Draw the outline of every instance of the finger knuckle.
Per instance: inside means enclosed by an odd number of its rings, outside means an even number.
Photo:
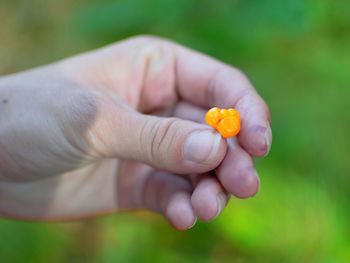
[[[175,118],[165,118],[167,119],[162,119],[158,121],[158,123],[153,130],[151,137],[152,140],[151,145],[151,150],[150,155],[151,159],[155,161],[160,160],[165,157],[165,156],[173,142],[176,137],[177,129],[173,128],[176,127],[178,122],[180,121]]]
[[[138,35],[132,38],[134,40],[143,43],[153,43],[153,44],[165,42],[169,41],[165,38],[162,38],[154,35],[142,34],[140,35]]]

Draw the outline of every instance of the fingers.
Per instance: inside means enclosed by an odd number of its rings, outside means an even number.
[[[223,161],[220,165],[216,170],[216,174],[224,188],[230,193],[235,196],[239,198],[246,198],[254,196],[258,191],[260,182],[256,171],[254,165],[252,157],[245,151],[241,148],[235,139],[231,139],[229,143],[228,151]]]
[[[191,203],[195,213],[200,219],[204,221],[208,221],[212,220],[218,216],[222,211],[225,207],[229,199],[229,195],[225,191],[214,174],[206,173],[208,174],[198,175],[196,179],[197,182],[191,198]]]
[[[262,156],[267,155],[270,150],[272,142],[272,133],[270,125],[270,119],[267,107],[263,100],[253,92],[251,91],[243,94],[238,100],[235,106],[241,114],[242,127],[241,131],[238,136],[239,142],[244,149],[251,154],[255,156]]]
[[[226,152],[226,143],[221,136],[208,126],[176,118],[164,118],[148,115],[144,115],[134,112],[128,111],[123,114],[123,120],[115,120],[114,129],[108,130],[103,130],[107,143],[103,145],[101,151],[110,157],[126,158],[141,161],[149,164],[154,167],[171,172],[183,174],[194,173],[202,173],[216,168],[223,159]]]
[[[156,172],[149,166],[129,161],[124,161],[119,170],[118,191],[118,198],[119,208],[124,209],[146,208],[156,212],[162,213],[173,226],[179,230],[183,230],[191,228],[196,221],[197,216],[204,221],[208,221],[213,219],[219,215],[224,208],[228,200],[228,196],[219,182],[213,174],[191,175],[192,183],[185,177],[161,171]]]
[[[213,59],[180,46],[176,46],[176,59],[177,85],[180,97],[189,102],[204,107],[211,107],[216,106],[226,108],[235,107],[241,112],[242,128],[239,138],[239,144],[251,154],[255,156],[266,155],[271,147],[272,136],[269,121],[269,114],[268,109],[265,103],[255,90],[245,75],[236,69]]]
[[[215,177],[205,175],[198,177],[198,182],[193,193],[191,183],[183,177],[175,175],[170,173],[157,171],[150,174],[140,181],[144,185],[140,188],[142,194],[137,195],[140,199],[139,203],[141,207],[149,209],[156,212],[162,213],[167,219],[172,226],[178,230],[186,230],[194,226],[197,216],[204,221],[210,221],[219,215],[226,205],[228,199],[228,195],[224,191],[220,184]]]
[[[263,124],[259,125],[256,125],[261,117],[254,115],[247,121],[252,124],[243,125],[241,134],[239,135],[239,139],[241,143],[245,145],[247,149],[253,145],[255,146],[249,150],[248,149],[248,153],[255,152],[255,156],[263,155],[267,154],[271,145],[272,136],[271,129],[269,125],[265,126]],[[203,108],[184,102],[179,102],[175,108],[173,113],[176,117],[200,123],[204,123],[204,117],[206,112]],[[249,94],[245,97],[241,99],[245,100],[249,100]],[[261,141],[261,135],[266,139],[263,141]],[[244,112],[244,107],[239,111]],[[251,128],[247,130],[247,126],[250,126]],[[248,108],[247,111],[252,110]]]
[[[171,225],[178,230],[186,230],[192,228],[195,224],[197,219],[191,205],[190,197],[191,197],[190,193],[183,191],[178,191],[173,194],[169,199],[165,212],[165,215]]]
[[[252,196],[258,191],[259,185],[259,180],[256,174],[252,157],[247,152],[241,148],[236,139],[229,139],[227,155],[217,170],[217,176],[220,180],[220,182],[208,175],[203,178],[203,188],[208,188],[212,189],[212,196],[215,195],[215,189],[222,188],[221,184],[225,186],[225,190],[237,197],[244,198]],[[206,112],[199,107],[195,106],[182,102],[175,107],[174,115],[181,118],[187,118],[193,121],[201,122],[205,113]],[[215,202],[211,201],[202,202],[196,201],[199,206],[197,210],[196,207],[192,201],[196,212],[204,209],[208,209],[215,210]],[[195,188],[194,196],[198,195],[198,199],[202,199],[204,195],[200,194],[202,191],[202,184],[200,184]],[[199,219],[205,220],[210,216],[202,216],[198,214]],[[208,212],[214,217],[215,217],[213,212]],[[213,197],[208,197],[208,199],[215,200]],[[192,197],[192,200],[197,200],[196,197]]]
[[[148,177],[144,185],[143,196],[143,201],[145,207],[154,211],[162,212],[172,226],[179,230],[185,230],[191,228],[195,223],[196,217],[191,205],[190,199],[192,188],[190,182],[183,178],[169,173],[161,172],[155,172]]]
[[[196,216],[192,207],[190,198],[192,191],[192,186],[190,182],[184,178],[179,176],[164,172],[156,172],[152,171],[148,173],[140,173],[139,169],[144,169],[145,165],[141,167],[131,169],[131,174],[120,177],[119,184],[120,193],[119,194],[119,203],[122,209],[146,208],[156,212],[162,213],[173,227],[179,230],[185,230],[190,228],[196,223]]]

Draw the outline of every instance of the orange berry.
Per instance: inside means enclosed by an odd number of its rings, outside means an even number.
[[[212,127],[215,128],[217,127],[217,125],[221,119],[220,109],[216,107],[215,107],[211,109],[206,113],[205,118],[206,123]]]
[[[231,108],[227,109],[221,109],[217,107],[214,107],[207,112],[205,118],[206,123],[217,130],[224,138],[232,137],[237,135],[239,133],[240,129],[240,115],[238,111],[234,109]]]
[[[238,115],[236,116],[229,116],[227,117],[222,119],[217,126],[217,129],[220,134],[225,138],[232,137],[236,136],[239,132],[240,130],[240,119]]]

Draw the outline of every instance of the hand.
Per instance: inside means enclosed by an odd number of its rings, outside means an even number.
[[[162,213],[176,229],[189,229],[195,222],[197,217],[205,221],[215,218],[225,206],[230,194],[243,198],[252,196],[258,191],[259,181],[253,162],[253,156],[262,156],[267,154],[271,145],[271,132],[267,107],[245,76],[238,70],[213,59],[166,40],[150,37],[137,37],[108,46],[96,51],[78,56],[47,66],[22,73],[4,77],[0,81],[0,214],[6,217],[33,220],[66,220],[77,219],[129,209],[145,208]],[[202,123],[206,110],[214,106],[225,108],[234,107],[241,111],[242,129],[237,139],[225,140],[211,128]]]

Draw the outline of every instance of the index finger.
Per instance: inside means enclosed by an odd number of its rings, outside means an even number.
[[[252,155],[257,156],[266,155],[270,148],[272,139],[269,110],[266,104],[256,91],[245,75],[240,71],[233,67],[218,61],[212,58],[181,46],[175,45],[176,63],[175,67],[176,75],[176,84],[179,95],[182,99],[199,106],[207,108],[216,106],[223,108],[235,108],[240,112],[242,124],[241,131],[238,138],[239,142],[246,151]]]

